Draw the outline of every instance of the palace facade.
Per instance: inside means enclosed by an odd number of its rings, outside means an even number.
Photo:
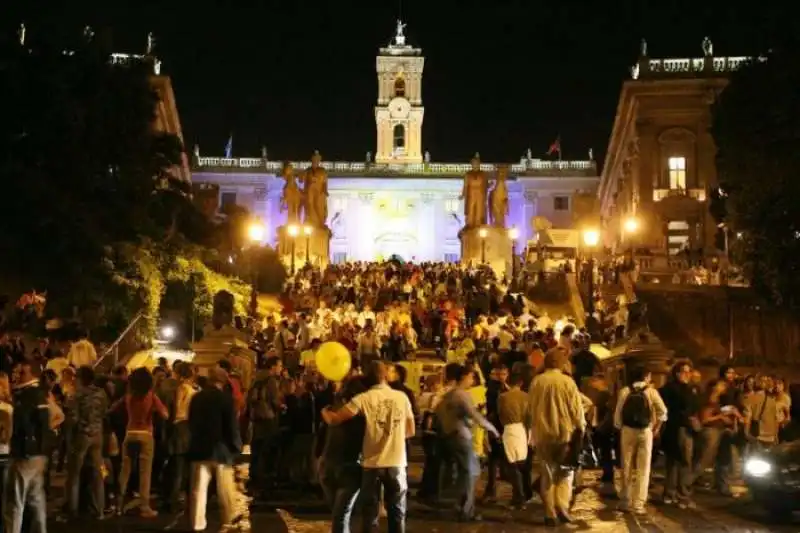
[[[702,57],[658,59],[649,57],[646,42],[642,42],[640,57],[631,70],[631,79],[624,82],[610,139],[598,193],[606,243],[611,246],[646,248],[655,255],[673,256],[685,249],[702,252],[706,255],[716,255],[715,238],[718,229],[708,210],[709,192],[718,186],[715,161],[716,149],[710,130],[712,104],[727,84],[729,74],[753,59],[748,57],[720,57],[714,55],[712,42],[707,37],[702,44]],[[625,223],[636,219],[636,224]]]
[[[380,49],[376,59],[378,89],[375,108],[376,148],[362,162],[323,161],[322,165],[328,172],[328,226],[331,230],[330,253],[332,262],[386,258],[395,255],[414,261],[458,261],[462,250],[458,235],[464,224],[464,205],[460,197],[464,175],[471,167],[472,153],[465,153],[464,162],[449,163],[433,162],[424,148],[422,129],[424,114],[422,87],[424,60],[421,50],[406,43],[402,24],[398,23],[396,35],[388,46]],[[577,199],[595,191],[599,180],[595,161],[551,161],[532,158],[529,152],[517,162],[508,163],[509,213],[506,224],[518,230],[521,245],[536,236],[531,221],[538,216],[547,218],[554,228],[571,228],[575,222]],[[284,181],[281,177],[283,162],[259,158],[205,157],[195,147],[192,164],[192,181],[198,189],[217,190],[218,207],[233,203],[247,208],[264,223],[267,229],[265,243],[276,243],[278,228],[286,224],[286,213],[281,211],[281,198]],[[481,169],[492,179],[500,164],[482,162]],[[310,160],[291,163],[298,177],[310,164]]]

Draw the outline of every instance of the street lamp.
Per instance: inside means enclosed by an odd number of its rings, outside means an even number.
[[[511,241],[512,279],[512,286],[515,286],[517,274],[516,269],[516,242],[519,237],[519,231],[517,227],[513,227],[508,229],[508,235]]]
[[[249,240],[253,243],[259,243],[263,241],[265,233],[265,227],[259,222],[257,221],[250,224],[248,228],[248,236]]]
[[[258,294],[258,275],[256,249],[251,249],[250,254],[251,286],[251,295],[250,308],[251,316],[255,317],[257,313],[258,302],[257,298]],[[265,235],[265,226],[259,221],[253,221],[248,227],[248,237],[254,247],[263,242]]]
[[[288,226],[288,233],[291,238],[291,257],[290,272],[293,277],[295,273],[295,254],[296,238],[299,233],[299,228],[296,224],[292,224]]]
[[[637,232],[639,228],[639,223],[637,218],[632,216],[628,218],[624,221],[623,229],[624,227],[625,232],[629,234],[633,234]]]
[[[305,237],[305,262],[307,266],[310,265],[310,237],[313,231],[312,227],[308,225],[304,225],[303,230]]]
[[[583,233],[583,241],[588,251],[588,304],[587,315],[588,313],[587,326],[594,323],[594,313],[595,309],[594,302],[594,258],[592,254],[593,249],[597,246],[600,240],[600,234],[598,230],[594,229],[586,229]],[[590,336],[593,328],[589,328]]]
[[[479,236],[481,239],[481,263],[484,264],[486,263],[486,239],[488,235],[488,230],[485,228],[481,228],[479,231]]]

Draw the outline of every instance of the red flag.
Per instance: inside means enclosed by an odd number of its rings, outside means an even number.
[[[550,146],[547,152],[546,151],[546,155],[551,155],[555,153],[559,153],[559,157],[561,155],[560,136],[555,139],[555,140]]]

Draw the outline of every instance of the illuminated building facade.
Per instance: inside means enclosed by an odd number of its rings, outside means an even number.
[[[403,32],[404,25],[398,22],[397,32],[391,44],[379,50],[376,62],[378,90],[375,112],[377,138],[375,152],[359,162],[322,161],[328,173],[328,226],[331,230],[330,251],[333,263],[348,260],[373,260],[397,255],[407,260],[422,261],[458,261],[461,249],[458,233],[463,226],[462,178],[471,167],[468,161],[474,154],[466,150],[463,163],[432,162],[429,154],[423,150],[422,129],[424,110],[422,103],[422,77],[424,65],[422,50],[408,45]],[[557,228],[570,228],[573,222],[573,195],[595,191],[598,183],[595,161],[546,161],[532,158],[529,150],[527,155],[509,166],[509,213],[506,225],[518,228],[522,244],[535,235],[530,223],[534,216],[544,216]],[[197,187],[203,184],[218,186],[220,207],[231,202],[246,207],[268,227],[266,242],[275,243],[277,228],[286,223],[286,213],[280,211],[280,202],[284,181],[281,177],[282,162],[259,158],[202,157],[196,147],[193,159],[192,180]],[[499,164],[482,163],[481,168],[492,179]],[[291,162],[298,176],[310,165],[310,161]],[[324,158],[324,147],[318,147]]]
[[[718,227],[708,211],[709,191],[718,186],[715,161],[715,146],[710,131],[711,105],[728,82],[728,75],[751,59],[747,57],[714,57],[712,42],[707,38],[702,44],[703,56],[696,58],[656,59],[648,56],[647,45],[643,41],[639,60],[631,69],[631,78],[623,84],[598,193],[606,243],[610,245],[643,247],[659,255],[674,255],[685,249],[702,250],[707,254],[714,253],[714,238]],[[626,220],[638,220],[636,233],[626,235]]]

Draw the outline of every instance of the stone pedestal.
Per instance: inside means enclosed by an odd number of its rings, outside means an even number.
[[[480,237],[481,227],[463,228],[459,233],[459,238],[461,242],[461,262],[468,264],[477,265],[484,263],[491,267],[500,279],[507,273],[510,277],[512,270],[511,264],[512,258],[512,241],[508,234],[508,229],[499,227],[485,226],[486,234],[485,238]]]
[[[311,235],[305,235],[302,225],[298,225],[299,231],[297,236],[291,236],[288,230],[288,225],[278,227],[278,252],[288,271],[291,267],[292,252],[294,249],[295,268],[300,269],[305,265],[307,257],[311,264],[323,269],[329,264],[331,231],[328,227],[314,228]]]

